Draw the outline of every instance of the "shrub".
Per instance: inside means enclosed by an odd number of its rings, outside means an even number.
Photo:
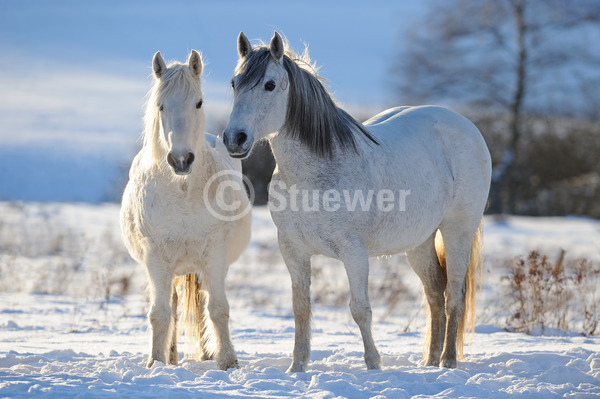
[[[592,335],[598,332],[598,300],[597,295],[600,278],[600,265],[589,260],[583,259],[565,261],[565,251],[561,250],[559,257],[555,262],[551,262],[547,255],[543,255],[536,251],[530,252],[526,259],[521,257],[511,263],[509,272],[507,290],[510,312],[507,322],[508,329],[530,334],[538,331],[542,333],[549,328],[559,329],[565,331],[577,331],[585,335]]]

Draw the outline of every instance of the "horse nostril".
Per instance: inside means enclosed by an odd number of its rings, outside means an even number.
[[[181,172],[189,170],[190,166],[194,162],[195,158],[194,154],[192,152],[188,152],[185,156],[178,157],[174,157],[170,151],[167,156],[167,161],[170,166],[176,171],[180,171]]]
[[[243,132],[239,132],[236,137],[236,143],[238,147],[240,147],[246,142],[248,137],[246,133],[242,131]]]
[[[175,161],[173,157],[171,152],[169,152],[167,156],[167,161],[170,166],[174,168],[175,168]]]
[[[187,157],[184,162],[185,165],[189,167],[194,161],[195,157],[193,153],[191,152],[190,151],[187,155]]]

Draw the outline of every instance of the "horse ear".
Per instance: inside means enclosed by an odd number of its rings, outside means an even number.
[[[153,69],[153,73],[156,78],[159,79],[165,71],[167,67],[163,58],[161,55],[160,51],[157,51],[154,56],[153,59],[152,65]]]
[[[194,76],[196,77],[201,75],[203,69],[203,65],[202,61],[201,56],[198,51],[194,50],[192,50],[188,60],[188,64]]]
[[[279,62],[283,56],[284,52],[284,44],[282,39],[278,32],[275,31],[274,34],[273,38],[272,38],[269,46],[271,55],[275,60]]]
[[[238,53],[240,58],[244,58],[252,49],[252,47],[249,41],[243,32],[239,32],[241,33],[238,36],[238,48],[237,46]]]

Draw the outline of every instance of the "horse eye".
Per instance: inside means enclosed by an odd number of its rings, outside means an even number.
[[[276,86],[274,82],[273,81],[269,81],[264,85],[265,90],[269,91],[273,91],[274,90]]]
[[[196,105],[196,109],[198,109],[202,107],[203,101],[204,100],[200,100]]]
[[[164,107],[165,106],[161,105],[159,107],[159,111],[163,111]]]
[[[233,78],[231,81],[231,86],[234,90],[235,88],[235,84]]]

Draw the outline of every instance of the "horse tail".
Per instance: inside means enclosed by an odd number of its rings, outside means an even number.
[[[212,337],[210,326],[210,321],[207,311],[207,293],[202,290],[202,282],[195,273],[179,277],[176,283],[178,287],[182,292],[179,296],[182,313],[183,332],[186,337],[186,351],[188,358],[196,360],[207,360],[213,358],[216,350]]]
[[[463,312],[459,321],[456,345],[459,359],[464,359],[464,344],[466,335],[471,332],[471,340],[474,332],[476,318],[475,309],[477,288],[481,286],[483,262],[483,217],[472,240],[471,246],[469,262],[465,279],[465,295]],[[439,231],[435,238],[435,249],[441,267],[446,271],[446,260],[444,246],[442,237]]]

